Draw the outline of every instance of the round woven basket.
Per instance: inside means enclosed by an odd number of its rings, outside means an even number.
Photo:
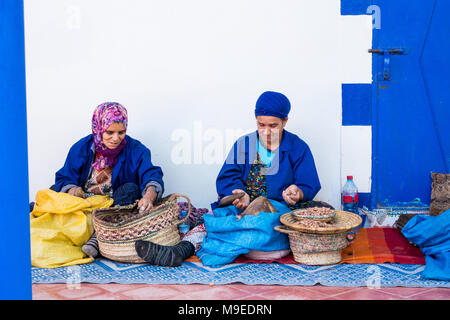
[[[273,228],[280,232],[288,234],[291,249],[295,261],[307,265],[326,265],[339,263],[342,259],[341,254],[342,249],[343,249],[349,245],[349,241],[347,237],[349,232],[330,234],[317,234],[305,233],[290,229],[289,227],[283,226],[277,226]]]
[[[191,203],[189,198],[183,195],[175,193],[161,199],[149,213],[138,213],[137,202],[128,206],[120,206],[98,209],[93,212],[92,216],[94,228],[96,233],[100,252],[104,257],[115,261],[129,263],[147,263],[138,256],[135,247],[136,240],[144,240],[153,242],[162,245],[171,246],[180,242],[180,237],[178,229],[178,224],[182,223],[188,219],[191,212]],[[188,202],[188,213],[183,219],[179,219],[178,197],[184,197]]]
[[[290,212],[283,214],[280,218],[280,222],[285,225],[294,230],[299,231],[304,233],[319,234],[337,234],[349,231],[359,226],[362,222],[362,218],[358,215],[354,213],[340,210],[336,210],[336,214],[334,219],[325,226],[311,227],[306,227],[299,224],[299,220],[292,216]]]

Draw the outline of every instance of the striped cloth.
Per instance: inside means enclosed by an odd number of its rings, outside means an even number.
[[[394,228],[384,227],[386,228],[362,228],[358,230],[357,237],[350,246],[344,249],[342,253],[343,257],[342,263],[390,263],[413,264],[425,264],[425,259],[419,248],[414,246],[404,237],[400,231]]]

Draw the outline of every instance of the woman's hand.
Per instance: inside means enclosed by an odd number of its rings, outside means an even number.
[[[283,191],[282,196],[285,202],[291,205],[293,205],[303,199],[303,193],[301,189],[296,186],[296,185],[293,184],[291,185]]]
[[[146,212],[144,213],[148,213],[153,207],[153,202],[150,198],[146,197],[143,197],[138,203],[139,213]]]
[[[250,201],[250,196],[244,191],[240,189],[236,189],[232,191],[232,194],[240,193],[241,192],[245,193],[244,196],[239,199],[234,200],[232,203],[236,208],[240,209],[244,209],[249,205]]]
[[[73,196],[76,196],[84,199],[86,196],[84,192],[81,187],[74,187],[70,189],[69,190],[67,193]]]
[[[153,187],[148,187],[148,188],[144,196],[139,200],[138,205],[139,213],[143,212],[148,213],[153,207],[154,201],[156,200],[157,196],[156,192],[155,192]]]

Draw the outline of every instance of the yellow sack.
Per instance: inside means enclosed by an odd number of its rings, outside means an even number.
[[[44,268],[50,268],[89,263],[95,259],[87,257],[80,249],[87,242],[94,232],[91,217],[92,210],[109,207],[113,204],[113,200],[106,196],[94,196],[84,199],[67,194],[53,191],[49,189],[45,189],[37,192],[36,197],[36,202],[33,210],[30,214],[31,261],[33,266]]]

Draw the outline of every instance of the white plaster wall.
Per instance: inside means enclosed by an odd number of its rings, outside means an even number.
[[[345,185],[347,175],[352,175],[359,192],[371,193],[371,174],[372,134],[371,126],[343,126],[341,140],[342,166],[341,170],[342,176],[342,185]]]
[[[372,27],[372,16],[362,15],[344,16],[341,22],[341,31],[342,39],[341,44],[342,52],[349,55],[343,55],[343,62],[341,65],[341,77],[342,83],[371,83],[371,56],[367,51],[372,45],[372,39],[371,32],[368,37],[368,32]],[[372,139],[372,126],[341,126],[341,188],[345,184],[347,175],[352,175],[359,192],[371,193]],[[349,52],[347,48],[352,48],[355,52]]]
[[[341,83],[370,82],[370,57],[366,50],[371,47],[371,16],[340,16],[340,1],[258,0],[237,1],[185,0],[94,0],[25,0],[25,27],[30,201],[34,200],[37,190],[49,187],[54,181],[54,174],[63,164],[70,146],[80,138],[90,133],[90,120],[95,106],[104,101],[119,101],[129,110],[129,135],[141,141],[151,149],[154,163],[163,167],[166,193],[178,192],[189,196],[196,207],[207,207],[216,197],[215,180],[224,158],[236,136],[255,129],[254,106],[259,95],[266,90],[282,91],[291,101],[292,109],[286,129],[299,135],[312,149],[322,186],[317,198],[339,207],[341,183]],[[174,156],[186,134],[191,141],[189,163],[180,163],[180,159]]]

